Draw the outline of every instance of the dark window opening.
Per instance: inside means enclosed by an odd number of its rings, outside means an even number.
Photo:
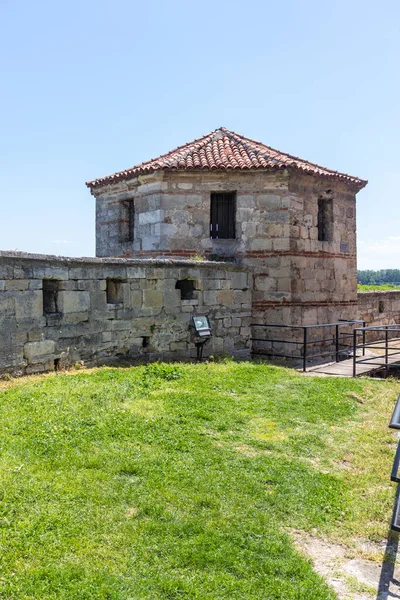
[[[122,285],[123,281],[114,279],[107,279],[106,290],[107,304],[121,304],[123,300],[122,289]]]
[[[185,279],[185,280],[178,280],[175,286],[175,289],[179,289],[181,293],[181,300],[191,300],[195,298],[194,293],[196,289],[196,280]]]
[[[58,280],[50,279],[43,279],[43,314],[59,314],[58,295],[60,283]]]
[[[134,202],[131,198],[130,200],[125,200],[120,203],[120,243],[126,243],[134,241],[134,227],[135,217]]]
[[[150,336],[145,336],[143,337],[142,338],[142,347],[144,348],[148,348],[150,345]]]
[[[379,313],[383,313],[384,311],[384,301],[379,301],[378,310]]]
[[[235,221],[236,199],[236,192],[225,192],[223,193],[211,193],[210,220],[210,237],[213,239],[235,239]]]
[[[333,203],[331,199],[319,198],[318,201],[318,241],[333,241]]]

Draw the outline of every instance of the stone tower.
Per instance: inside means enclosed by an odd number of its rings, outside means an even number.
[[[368,181],[328,169],[279,151],[226,129],[221,128],[157,158],[117,173],[86,183],[96,199],[96,254],[100,257],[206,257],[238,262],[251,267],[253,274],[252,306],[254,319],[260,322],[295,324],[327,323],[341,319],[355,319],[357,311],[356,231],[356,194]]]

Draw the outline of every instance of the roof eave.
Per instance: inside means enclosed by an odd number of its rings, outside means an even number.
[[[241,172],[262,171],[269,171],[290,169],[310,176],[339,181],[346,183],[359,191],[368,184],[368,180],[361,179],[350,175],[338,172],[316,174],[310,170],[296,167],[295,165],[277,165],[273,167],[236,168],[232,167],[231,169],[223,168],[222,169],[205,167],[201,168],[196,167],[183,169],[168,167],[140,169],[124,172],[85,182],[85,184],[90,190],[92,194],[97,189],[104,186],[130,180],[142,175],[149,175],[161,171],[203,172],[207,171],[211,172],[219,171],[232,172],[237,171]]]

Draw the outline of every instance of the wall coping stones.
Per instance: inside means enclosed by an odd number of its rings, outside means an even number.
[[[248,267],[237,263],[221,261],[198,260],[188,259],[152,258],[113,258],[107,257],[103,258],[91,257],[68,257],[52,255],[0,250],[0,264],[10,264],[10,261],[14,262],[23,261],[41,263],[51,263],[56,266],[67,266],[69,267],[86,265],[109,265],[130,266],[169,267],[173,266],[180,267],[185,267],[208,268],[217,269],[223,267],[223,269],[241,271],[249,271]]]
[[[357,295],[362,297],[366,296],[368,297],[372,297],[376,295],[382,295],[386,294],[391,295],[400,295],[400,289],[396,290],[379,290],[361,291],[357,292]]]

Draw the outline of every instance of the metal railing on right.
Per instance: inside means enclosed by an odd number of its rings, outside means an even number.
[[[311,325],[295,325],[261,324],[253,323],[251,326],[253,330],[252,340],[253,344],[252,355],[267,356],[271,358],[282,358],[301,361],[304,373],[307,369],[307,365],[323,357],[330,357],[337,362],[349,357],[344,352],[350,352],[352,347],[353,332],[348,330],[355,326],[361,325],[365,328],[365,322],[361,320],[342,320],[337,322]],[[273,329],[279,333],[271,337]],[[293,352],[288,352],[287,348],[293,348]],[[276,348],[282,347],[281,352]],[[263,332],[267,334],[263,336]]]
[[[400,532],[400,497],[399,490],[400,486],[398,485],[392,519],[391,525],[391,529],[395,531]],[[400,484],[399,470],[400,456],[400,442],[399,440],[395,456],[391,474],[391,481]],[[389,426],[390,429],[400,430],[400,396],[399,394],[392,416]]]
[[[357,365],[364,365],[369,366],[371,371],[377,367],[388,369],[392,365],[400,363],[400,328],[399,324],[389,324],[384,326],[356,327],[353,331],[353,377],[357,377]],[[371,355],[366,355],[366,350],[370,351]]]

